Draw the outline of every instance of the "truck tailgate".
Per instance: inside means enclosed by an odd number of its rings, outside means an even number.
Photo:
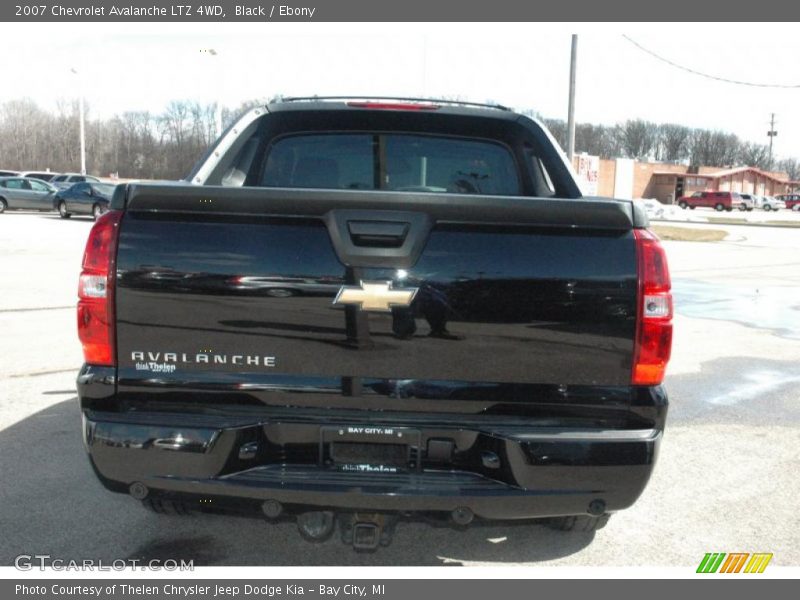
[[[637,269],[631,205],[625,202],[400,193],[130,185],[119,240],[116,295],[118,380],[123,387],[180,385],[221,391],[230,399],[262,390],[291,388],[301,404],[330,403],[329,394],[313,396],[309,393],[412,382],[417,397],[426,388],[527,384],[611,386],[629,386],[636,328]],[[377,310],[360,310],[357,304],[334,303],[345,285],[361,300],[371,299],[369,285],[378,286],[377,304],[386,303],[386,292],[407,291],[414,295],[409,305],[388,303]]]

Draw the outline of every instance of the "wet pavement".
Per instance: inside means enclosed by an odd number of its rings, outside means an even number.
[[[673,279],[673,291],[675,311],[688,317],[728,321],[759,329],[767,330],[786,338],[800,340],[800,287],[750,284],[746,285],[732,285],[717,281],[712,282],[708,281],[687,279]]]

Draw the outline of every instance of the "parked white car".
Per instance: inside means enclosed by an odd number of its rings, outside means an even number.
[[[766,211],[778,210],[786,208],[786,204],[783,200],[769,196],[756,196],[756,208],[760,208]]]

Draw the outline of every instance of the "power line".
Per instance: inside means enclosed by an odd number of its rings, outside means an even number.
[[[751,82],[726,78],[713,75],[696,70],[676,63],[646,48],[627,35],[623,34],[622,37],[642,51],[663,62],[671,66],[695,75],[722,82],[727,83],[752,87],[769,88],[794,89],[800,88],[800,84],[780,84]]]

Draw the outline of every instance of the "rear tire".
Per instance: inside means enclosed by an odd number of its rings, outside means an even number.
[[[191,514],[186,505],[181,502],[158,498],[147,498],[142,501],[142,505],[148,510],[155,513],[172,516],[183,516]]]
[[[67,219],[71,217],[71,214],[67,212],[66,205],[64,201],[60,201],[57,207],[58,212],[60,217],[63,219]]]
[[[685,210],[686,209],[688,205],[687,202],[683,201],[682,201],[678,204],[680,208]]]
[[[578,515],[552,518],[544,520],[544,525],[550,528],[561,531],[567,531],[590,532],[602,529],[608,522],[611,514],[604,514],[598,517],[587,515]]]
[[[719,203],[714,206],[716,211],[721,212],[725,209],[724,205],[720,203]]]
[[[1,198],[0,199],[0,214],[4,213],[7,208],[7,203],[5,199]]]
[[[92,215],[94,220],[97,220],[100,216],[106,212],[104,208],[99,204],[94,204],[92,208]]]
[[[767,204],[763,206],[764,211],[768,212],[772,210],[771,206],[768,204]]]

